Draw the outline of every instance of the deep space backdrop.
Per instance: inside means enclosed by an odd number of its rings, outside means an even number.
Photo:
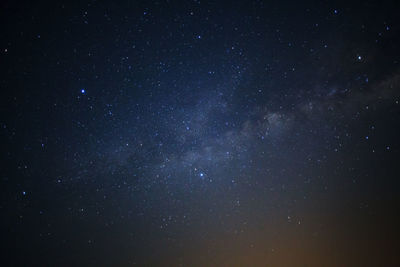
[[[0,138],[1,142],[0,191],[1,266],[298,266],[302,267],[363,266],[398,266],[399,258],[400,138],[400,9],[395,1],[91,1],[0,1]]]

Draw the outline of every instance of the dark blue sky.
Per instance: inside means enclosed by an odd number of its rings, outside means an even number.
[[[399,23],[395,2],[366,1],[362,3],[329,1],[311,2],[223,1],[119,1],[115,3],[99,1],[20,3],[8,2],[1,3],[0,19],[1,165],[0,169],[2,250],[8,254],[2,265],[99,266],[329,266],[395,266],[397,249],[399,153],[400,92]]]

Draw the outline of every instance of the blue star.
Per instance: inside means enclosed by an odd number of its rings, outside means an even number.
[[[84,94],[86,93],[85,89],[81,89],[81,93]]]

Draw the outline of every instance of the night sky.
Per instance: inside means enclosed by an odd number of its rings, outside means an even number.
[[[99,1],[31,2],[3,1],[0,5],[0,135],[1,145],[0,192],[1,266],[297,266],[301,267],[364,266],[398,266],[400,211],[400,18],[396,2],[368,1],[317,1],[170,1]]]

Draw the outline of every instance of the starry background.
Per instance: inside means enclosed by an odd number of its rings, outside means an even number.
[[[398,261],[399,190],[400,54],[400,26],[396,2],[368,1],[361,2],[245,1],[134,1],[24,2],[1,1],[0,74],[1,107],[0,124],[1,152],[0,183],[1,241],[2,265],[81,266],[346,266],[395,266]]]

